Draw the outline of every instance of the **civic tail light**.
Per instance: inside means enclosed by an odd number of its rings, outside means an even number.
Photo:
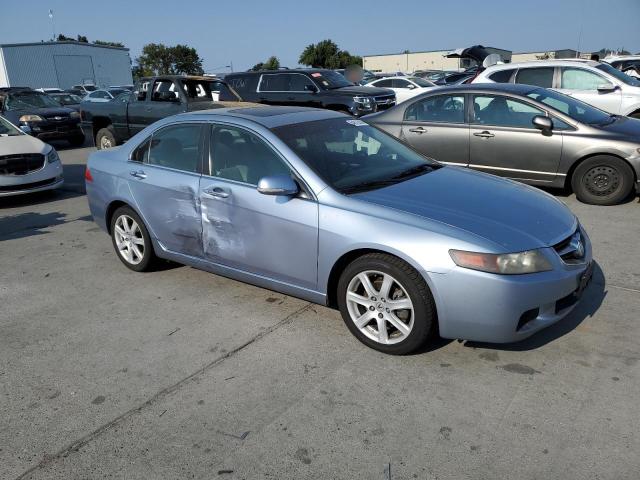
[[[88,167],[86,167],[85,172],[84,178],[85,176],[85,181],[89,182],[93,182],[93,178],[90,171]]]

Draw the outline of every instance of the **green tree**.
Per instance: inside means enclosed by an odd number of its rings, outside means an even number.
[[[151,43],[144,46],[142,54],[137,60],[139,71],[146,75],[181,74],[201,75],[203,71],[202,61],[195,49],[184,45],[177,45],[173,47],[160,44]]]
[[[197,52],[194,48],[179,44],[174,47],[170,47],[170,53],[172,57],[173,68],[173,72],[177,74],[194,75],[201,75],[204,73],[202,61]]]
[[[310,44],[304,49],[299,58],[299,63],[317,68],[327,68],[334,69],[343,68],[355,64],[362,65],[362,57],[351,55],[347,50],[340,50],[337,44],[329,39],[320,41],[316,44]]]
[[[84,43],[88,43],[88,40],[86,36],[77,34],[77,41],[80,42]]]
[[[117,47],[124,48],[124,44],[120,42],[113,42],[109,41],[95,40],[93,43],[97,45]]]
[[[280,63],[278,58],[274,56],[270,56],[266,62],[261,62],[253,66],[249,71],[272,70],[278,70],[280,67]]]

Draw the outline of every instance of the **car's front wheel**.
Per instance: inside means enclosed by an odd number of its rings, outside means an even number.
[[[630,166],[623,160],[617,157],[606,155],[596,155],[581,162],[574,171],[571,181],[572,189],[580,202],[597,205],[614,205],[620,203],[628,197],[633,189],[634,175]]]
[[[155,256],[148,231],[137,213],[127,206],[122,206],[115,211],[111,220],[111,233],[113,245],[120,260],[130,269],[139,272],[149,270],[155,260]]]
[[[424,279],[415,269],[399,258],[387,254],[371,253],[358,258],[348,265],[340,277],[338,284],[338,304],[343,318],[350,331],[365,345],[385,353],[399,355],[409,353],[419,348],[435,336],[437,320],[435,305],[430,291]]]

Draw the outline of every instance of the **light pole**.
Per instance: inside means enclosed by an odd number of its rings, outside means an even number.
[[[49,9],[49,17],[51,21],[52,27],[52,41],[55,41],[55,31],[54,14],[52,9]]]

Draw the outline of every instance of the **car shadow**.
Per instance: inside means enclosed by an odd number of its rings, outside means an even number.
[[[570,188],[544,187],[540,186],[535,186],[538,188],[558,198],[565,199],[572,196],[574,194]],[[626,198],[616,205],[622,205],[634,202],[640,203],[640,196],[633,190]]]
[[[81,164],[70,164],[68,165],[63,165],[64,181],[63,185],[54,190],[24,194],[12,196],[0,197],[0,210],[8,208],[14,208],[32,205],[38,205],[44,203],[48,203],[52,201],[65,199],[85,195],[86,192],[84,180],[84,176],[85,166]]]
[[[594,268],[593,277],[591,282],[584,292],[582,298],[572,312],[560,321],[540,331],[528,338],[519,342],[500,344],[495,344],[489,343],[468,341],[464,343],[466,347],[508,351],[526,351],[539,348],[571,332],[583,322],[587,317],[592,317],[602,304],[607,294],[605,277],[603,272],[597,262],[594,262]]]
[[[59,212],[45,213],[29,212],[0,218],[0,241],[22,238],[48,233],[48,228],[65,223],[66,214]]]

